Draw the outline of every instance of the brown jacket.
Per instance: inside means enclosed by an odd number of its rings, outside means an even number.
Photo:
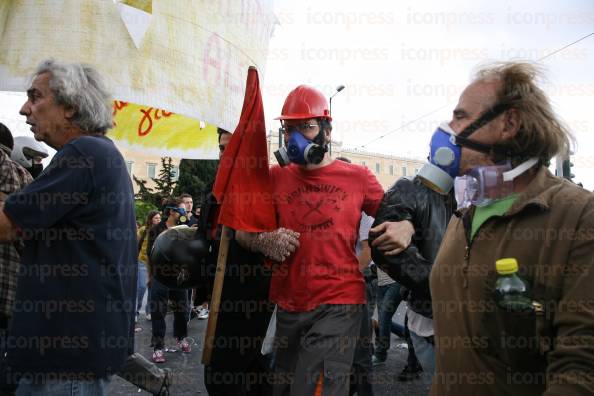
[[[430,277],[433,306],[436,349],[436,374],[433,382],[432,395],[522,395],[570,396],[594,395],[594,195],[552,174],[543,166],[529,185],[504,216],[491,218],[481,226],[471,243],[467,243],[472,215],[471,209],[461,212],[452,218],[445,235]],[[519,263],[519,275],[531,284],[534,312],[522,314],[513,314],[497,308],[494,299],[494,286],[496,279],[495,260],[513,256]]]

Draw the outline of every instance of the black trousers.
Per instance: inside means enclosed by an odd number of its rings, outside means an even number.
[[[152,344],[155,349],[163,349],[166,330],[166,326],[165,317],[167,313],[168,301],[171,300],[173,305],[174,323],[173,336],[179,339],[183,338],[187,336],[187,323],[189,319],[190,308],[187,290],[182,290],[170,289],[160,283],[154,278],[149,298],[150,310],[152,318]]]
[[[220,312],[219,317],[211,362],[204,370],[205,385],[210,396],[267,396],[273,394],[269,383],[271,375],[269,357],[261,355],[261,347],[272,312],[272,305],[262,300],[262,309],[248,314],[235,312]]]

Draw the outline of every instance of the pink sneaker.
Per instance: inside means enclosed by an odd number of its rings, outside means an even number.
[[[165,363],[166,361],[164,354],[164,351],[161,349],[155,349],[152,356],[152,361],[155,363]]]
[[[189,342],[188,342],[186,338],[184,338],[180,340],[178,338],[177,343],[177,347],[184,353],[190,353],[191,351],[191,346]]]

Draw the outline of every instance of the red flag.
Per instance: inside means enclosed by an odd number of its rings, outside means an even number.
[[[277,228],[277,222],[272,197],[272,188],[270,180],[264,113],[257,70],[253,67],[249,67],[244,101],[239,123],[234,132],[231,139],[222,156],[212,193],[221,204],[219,223],[237,230],[256,232],[270,231]]]

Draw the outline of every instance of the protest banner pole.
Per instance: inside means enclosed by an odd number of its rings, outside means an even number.
[[[209,310],[209,316],[204,341],[204,345],[202,357],[202,365],[209,365],[211,360],[218,317],[226,267],[229,245],[229,234],[231,230],[226,226],[223,225],[221,234],[221,238],[219,247],[217,263],[213,288]]]
[[[221,158],[212,192],[217,201],[221,205],[217,223],[223,226],[222,230],[208,323],[204,341],[202,360],[203,365],[210,364],[214,346],[215,337],[230,240],[233,230],[240,230],[251,233],[268,232],[278,228],[274,206],[264,200],[253,199],[253,197],[272,196],[269,168],[263,107],[257,70],[251,65],[248,70],[244,102],[239,122]],[[239,196],[246,199],[237,199]]]

